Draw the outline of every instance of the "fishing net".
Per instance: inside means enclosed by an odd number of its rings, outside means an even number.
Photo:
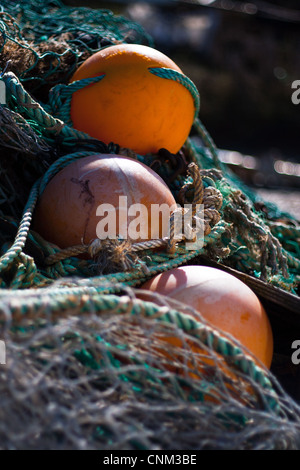
[[[161,148],[159,155],[139,155],[114,143],[107,145],[73,128],[69,114],[70,98],[75,89],[67,83],[75,69],[90,55],[108,45],[125,42],[153,46],[151,38],[136,24],[107,10],[68,7],[57,1],[17,2],[3,1],[0,14],[1,84],[5,84],[5,104],[0,105],[0,194],[1,253],[0,264],[1,299],[0,314],[0,338],[5,344],[5,364],[0,365],[0,442],[3,449],[299,449],[300,411],[297,402],[285,390],[276,376],[254,360],[248,351],[233,338],[215,328],[185,305],[157,295],[154,302],[141,299],[139,285],[156,274],[184,264],[216,263],[249,281],[291,298],[294,306],[298,300],[300,266],[299,241],[299,222],[289,214],[260,199],[233,174],[218,158],[218,151],[204,126],[196,115],[191,135],[176,156]],[[189,251],[184,243],[172,241],[157,252],[153,243],[139,245],[105,244],[61,249],[47,241],[32,229],[31,224],[38,198],[52,177],[69,163],[94,153],[116,153],[133,157],[155,170],[168,185],[178,202],[204,203],[204,242],[201,248]],[[96,250],[95,259],[86,259],[76,255],[89,250]],[[177,338],[181,347],[175,344],[167,338]]]

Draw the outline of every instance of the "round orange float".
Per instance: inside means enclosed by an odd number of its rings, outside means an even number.
[[[154,68],[165,68],[175,70],[184,77],[182,71],[172,60],[162,53],[150,47],[136,44],[121,44],[102,49],[88,58],[77,70],[71,78],[71,82],[104,75],[100,81],[82,88],[73,93],[71,101],[71,119],[74,127],[107,144],[113,142],[123,147],[132,149],[139,154],[155,153],[161,148],[165,148],[173,153],[178,152],[188,137],[194,120],[195,110],[194,100],[189,90],[182,84],[175,80],[163,78],[153,74],[150,70]]]
[[[122,157],[112,154],[97,154],[75,160],[57,173],[48,183],[39,200],[34,215],[33,228],[47,240],[63,248],[81,244],[88,244],[95,239],[116,238],[120,237],[136,241],[158,238],[168,235],[168,220],[163,219],[163,211],[154,213],[160,217],[151,216],[152,205],[165,204],[170,207],[170,211],[176,207],[176,202],[171,192],[163,180],[152,170],[142,163],[128,157]]]
[[[251,352],[254,358],[259,359],[268,369],[271,365],[273,353],[273,336],[271,326],[267,315],[259,299],[249,287],[237,278],[221,270],[204,266],[185,266],[161,273],[145,283],[141,288],[167,296],[194,308],[200,314],[198,318],[201,322],[201,316],[211,324],[226,333],[230,334]]]

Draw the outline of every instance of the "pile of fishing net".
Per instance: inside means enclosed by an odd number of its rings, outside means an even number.
[[[4,449],[299,449],[300,410],[297,403],[284,389],[274,374],[256,363],[239,343],[203,320],[196,321],[189,307],[158,295],[156,303],[139,299],[137,294],[140,284],[153,275],[187,263],[214,263],[230,270],[249,283],[289,300],[293,306],[299,299],[299,223],[290,215],[259,199],[219,161],[216,147],[200,120],[196,118],[190,136],[178,156],[162,152],[163,164],[156,167],[156,155],[134,156],[156,170],[177,196],[184,190],[196,193],[196,179],[200,178],[205,195],[219,195],[218,203],[206,206],[207,227],[203,247],[193,251],[178,243],[173,251],[147,249],[142,263],[128,269],[124,263],[112,263],[110,270],[99,269],[94,262],[64,253],[32,230],[31,222],[39,192],[56,172],[74,159],[96,153],[121,153],[118,143],[107,145],[75,130],[66,118],[67,83],[75,68],[93,53],[108,45],[128,42],[153,46],[151,38],[136,24],[109,11],[67,7],[57,1],[17,2],[3,1],[0,14],[1,82],[5,84],[6,100],[0,107],[0,222],[1,226],[0,293],[0,340],[5,342],[6,363],[0,365],[0,443]],[[165,338],[177,338],[181,341],[180,349]],[[282,323],[286,309],[281,306]]]

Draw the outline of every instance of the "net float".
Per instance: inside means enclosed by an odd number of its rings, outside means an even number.
[[[270,368],[273,355],[273,334],[267,314],[262,304],[254,292],[244,283],[232,275],[219,269],[206,266],[194,265],[175,268],[157,275],[144,283],[140,288],[151,292],[160,294],[176,300],[194,309],[195,319],[201,322],[203,317],[210,324],[238,340],[241,345],[245,346],[257,361],[262,363],[265,367]]]
[[[199,107],[199,94],[194,84],[171,59],[161,52],[148,46],[133,44],[119,44],[105,48],[92,55],[80,65],[71,78],[70,83],[96,77],[100,78],[97,82],[83,86],[72,94],[71,101],[70,116],[74,128],[85,133],[107,144],[112,142],[142,155],[149,153],[157,153],[159,149],[164,148],[173,153],[177,153],[181,148],[189,135],[194,119]]]
[[[76,159],[57,172],[48,183],[40,196],[35,210],[33,222],[34,230],[47,240],[61,248],[65,248],[81,244],[88,244],[97,239],[114,239],[119,237],[135,242],[168,236],[169,220],[163,220],[165,212],[158,210],[163,207],[170,208],[170,213],[176,206],[175,200],[169,188],[159,175],[144,164],[132,158],[111,154],[95,154]]]

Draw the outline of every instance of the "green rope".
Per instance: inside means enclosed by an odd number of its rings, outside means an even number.
[[[45,189],[50,180],[55,176],[55,174],[74,161],[88,156],[97,154],[97,152],[85,151],[77,152],[70,154],[68,154],[58,159],[50,166],[41,179],[39,186],[39,195],[41,195]]]
[[[197,88],[195,84],[185,75],[175,70],[169,68],[159,67],[152,67],[148,68],[149,72],[158,77],[176,81],[178,83],[182,84],[191,94],[194,101],[195,109],[194,118],[195,120],[198,115],[200,107],[200,96]]]
[[[69,139],[73,143],[75,139],[84,140],[88,140],[92,138],[89,135],[75,129],[59,119],[54,117],[50,114],[36,101],[33,98],[24,88],[15,74],[11,72],[7,72],[2,75],[2,79],[5,83],[8,100],[8,105],[12,101],[12,105],[16,106],[18,112],[26,114],[32,125],[39,128],[39,132],[49,137],[49,133],[53,140],[59,134],[66,144]],[[99,80],[98,76],[94,81],[94,82]],[[78,86],[77,82],[74,87]]]
[[[49,112],[60,119],[65,123],[72,126],[72,123],[70,115],[71,107],[71,101],[73,93],[87,86],[100,82],[105,76],[105,74],[95,77],[78,80],[66,85],[63,84],[57,85],[51,89],[47,106],[44,106],[45,109],[49,109]]]
[[[91,84],[101,81],[105,76],[104,74],[97,77],[82,79],[67,85],[58,85],[53,87],[49,95],[48,109],[56,116],[63,120],[67,125],[72,125],[70,114],[72,94],[77,91]],[[194,101],[195,109],[194,116],[195,120],[198,115],[200,107],[200,97],[196,86],[187,76],[175,70],[161,67],[153,67],[148,69],[150,73],[159,77],[175,81],[183,85],[191,94]]]

